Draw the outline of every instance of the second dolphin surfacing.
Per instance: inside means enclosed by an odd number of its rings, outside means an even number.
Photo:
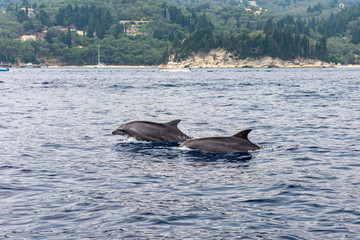
[[[257,150],[261,149],[261,147],[251,142],[248,138],[248,134],[253,130],[248,129],[240,132],[232,136],[226,137],[216,137],[200,138],[188,140],[182,143],[179,147],[185,147],[207,153],[226,153],[245,152]]]
[[[161,123],[146,121],[135,121],[123,124],[119,126],[116,130],[111,133],[114,135],[123,135],[133,137],[139,140],[143,140],[151,142],[175,142],[180,143],[185,141],[191,139],[191,138],[178,129],[177,125],[181,120],[177,119],[166,123]]]

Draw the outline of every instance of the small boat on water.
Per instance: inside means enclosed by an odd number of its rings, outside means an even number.
[[[9,68],[5,67],[7,68],[3,67],[3,63],[1,61],[0,71],[9,71]]]
[[[106,68],[106,65],[102,64],[104,63],[99,63],[93,68]]]
[[[100,61],[100,43],[98,46],[98,64],[93,68],[106,68],[105,64],[101,62]]]
[[[30,62],[26,64],[26,68],[34,68],[33,64]]]

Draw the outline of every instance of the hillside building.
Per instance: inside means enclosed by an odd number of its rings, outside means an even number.
[[[37,39],[38,38],[34,35],[25,35],[21,36],[20,40],[23,41],[36,41]]]
[[[140,20],[142,21],[128,20],[121,20],[118,22],[124,26],[124,30],[126,33],[126,35],[133,36],[135,36],[139,34],[139,25],[147,24],[150,21],[146,21]]]
[[[253,7],[257,7],[257,2],[255,1],[248,1],[248,4]]]
[[[28,13],[26,14],[29,16],[34,15],[34,9],[32,8],[26,8],[28,9],[24,8],[20,8],[21,11],[22,9],[25,13],[27,9]]]

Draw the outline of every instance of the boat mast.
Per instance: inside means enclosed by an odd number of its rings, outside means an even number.
[[[100,42],[98,45],[98,64],[100,64]]]

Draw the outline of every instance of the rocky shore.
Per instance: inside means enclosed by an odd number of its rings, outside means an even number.
[[[188,58],[180,63],[178,67],[195,68],[246,68],[244,67],[253,68],[323,68],[336,67],[336,65],[332,63],[328,63],[315,59],[308,59],[298,58],[291,60],[282,60],[278,58],[263,57],[256,59],[251,58],[241,59],[237,59],[232,56],[232,54],[222,49],[211,50],[209,53],[201,53],[193,54]]]
[[[178,63],[171,61],[167,64],[168,67],[181,68],[335,68],[333,67],[340,68],[359,68],[360,65],[338,65],[321,61],[316,59],[311,59],[297,58],[290,60],[282,60],[278,58],[265,57],[257,58],[236,59],[232,54],[222,49],[216,49],[211,51],[208,53],[194,53],[186,59]],[[55,68],[53,67],[66,68],[94,68],[95,65],[73,66],[68,66],[59,62],[59,59],[51,58],[42,58],[40,64],[33,64],[34,67],[39,67],[44,68],[48,67]],[[106,68],[152,68],[155,66],[139,66],[121,65],[123,66],[115,65],[107,65]],[[14,64],[4,64],[5,67],[16,68],[23,68],[28,66],[24,63],[21,63],[20,59]]]

